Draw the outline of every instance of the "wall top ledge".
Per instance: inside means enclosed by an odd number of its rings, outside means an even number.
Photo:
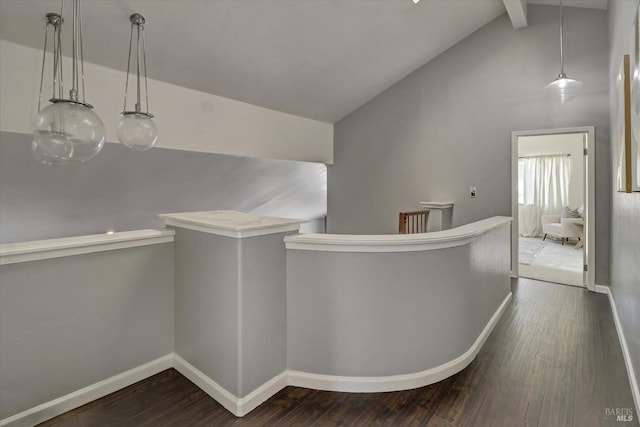
[[[512,217],[496,216],[446,230],[434,232],[411,234],[365,235],[330,234],[301,234],[285,237],[286,249],[337,252],[407,252],[440,249],[459,246],[469,243],[479,236],[492,230],[511,223]]]
[[[112,234],[100,234],[32,241],[0,244],[0,265],[32,261],[97,252],[163,243],[173,242],[175,232],[171,230],[160,230],[147,229],[141,230],[117,232]]]
[[[231,210],[220,210],[218,211],[188,212],[180,213],[160,214],[159,216],[164,219],[166,225],[235,238],[244,238],[299,230],[299,225],[308,221],[305,220],[259,216]]]

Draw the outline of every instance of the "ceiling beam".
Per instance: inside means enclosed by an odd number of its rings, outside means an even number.
[[[528,25],[527,20],[527,0],[503,0],[503,2],[511,21],[514,28],[518,29],[519,28],[525,27]]]

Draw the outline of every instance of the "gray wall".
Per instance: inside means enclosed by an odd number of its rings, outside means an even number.
[[[478,237],[469,244],[450,248],[411,252],[369,253],[330,252],[287,249],[287,353],[289,369],[318,374],[345,376],[384,376],[417,373],[446,363],[465,353],[472,345],[510,291],[510,224],[505,224]]]
[[[620,318],[634,366],[637,381],[640,383],[640,193],[625,194],[615,191],[612,184],[611,225],[611,287],[618,314]],[[612,116],[611,121],[615,123],[613,115],[615,110],[614,103],[615,76],[623,54],[630,53],[631,49],[631,24],[637,1],[625,0],[609,1],[610,63],[611,100],[610,109]],[[615,153],[614,146],[611,153]]]
[[[0,266],[0,420],[139,366],[173,352],[174,309],[173,304],[173,243],[165,243],[133,248]]]
[[[542,88],[559,73],[559,36],[557,7],[529,5],[529,26],[515,31],[507,16],[502,15],[393,86],[336,124],[334,148],[335,164],[328,168],[328,231],[332,233],[395,233],[398,211],[419,209],[419,200],[454,201],[453,226],[497,215],[511,215],[510,138],[511,131],[596,125],[596,263],[598,284],[608,284],[610,179],[608,96],[607,16],[605,11],[573,8],[565,9],[566,73],[585,82],[585,94],[564,105],[543,98]],[[470,185],[478,187],[478,199],[470,199],[468,195]]]
[[[180,356],[237,397],[240,389],[238,377],[239,367],[238,300],[238,271],[239,263],[237,245],[237,239],[175,227],[175,353]]]
[[[160,213],[228,209],[263,215],[278,216],[307,219],[326,215],[326,168],[324,164],[278,160],[258,159],[155,148],[145,153],[132,152],[119,144],[107,144],[99,155],[85,163],[66,167],[56,167],[41,165],[32,158],[30,151],[32,135],[0,132],[0,243],[12,242],[101,233],[111,229],[118,231],[163,227],[163,223],[156,215]]]
[[[288,232],[240,239],[222,236],[176,227],[175,246],[176,265],[175,294],[176,313],[175,320],[175,352],[234,395],[241,398],[286,370],[286,277],[284,237]]]
[[[242,379],[240,396],[245,396],[287,369],[286,348],[286,333],[287,329],[286,316],[287,303],[286,296],[287,283],[286,278],[286,255],[284,237],[290,233],[277,233],[273,234],[241,239],[242,275],[241,303],[242,309],[242,343]]]

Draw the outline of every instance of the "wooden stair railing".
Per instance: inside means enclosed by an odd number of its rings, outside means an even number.
[[[406,234],[423,233],[427,232],[427,227],[429,212],[429,210],[419,210],[421,211],[401,212],[399,214],[399,234]]]

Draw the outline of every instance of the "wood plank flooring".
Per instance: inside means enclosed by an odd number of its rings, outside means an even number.
[[[561,427],[638,426],[636,410],[632,422],[620,422],[606,412],[607,408],[634,408],[628,380],[607,297],[577,288],[524,279],[513,282],[514,298],[478,356],[465,370],[439,383],[413,390],[385,393],[337,393],[287,387],[243,418],[236,418],[176,371],[171,369],[41,424],[41,426],[321,426],[373,426],[486,427],[519,426]]]

